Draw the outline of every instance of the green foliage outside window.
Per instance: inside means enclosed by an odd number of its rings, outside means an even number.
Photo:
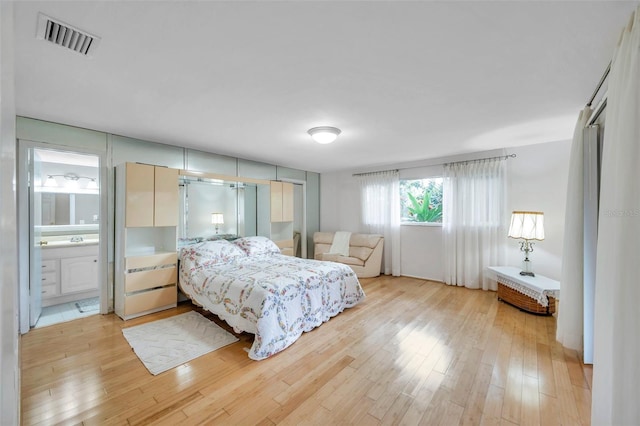
[[[413,222],[442,223],[442,178],[432,178],[428,179],[408,180],[400,180],[401,213],[403,222]]]

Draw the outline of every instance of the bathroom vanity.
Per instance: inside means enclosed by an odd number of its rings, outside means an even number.
[[[57,229],[54,236],[51,231],[45,232],[40,241],[42,263],[42,303],[43,307],[99,296],[99,265],[98,258],[99,252],[98,235],[91,233],[72,233],[68,231],[64,232]],[[74,231],[83,231],[83,229],[78,229]]]

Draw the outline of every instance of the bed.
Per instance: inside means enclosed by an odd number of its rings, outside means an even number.
[[[347,308],[353,307],[366,297],[353,270],[345,265],[332,262],[303,259],[282,255],[274,242],[264,237],[243,237],[231,242],[224,240],[202,242],[186,246],[180,250],[179,285],[182,290],[193,302],[223,319],[237,332],[248,332],[255,335],[253,344],[249,351],[249,358],[256,360],[265,359],[283,350],[295,342],[301,335],[321,325]]]

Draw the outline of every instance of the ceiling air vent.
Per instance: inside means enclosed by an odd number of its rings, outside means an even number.
[[[73,27],[63,22],[40,13],[38,15],[37,38],[49,41],[61,47],[63,47],[85,56],[91,57],[93,53],[99,44],[100,38],[89,33]]]

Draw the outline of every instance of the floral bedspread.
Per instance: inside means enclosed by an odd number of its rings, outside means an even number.
[[[278,254],[263,254],[236,258],[225,263],[203,264],[190,260],[188,256],[181,258],[179,276],[180,287],[193,301],[226,321],[236,332],[245,331],[255,334],[254,342],[249,352],[249,357],[255,360],[262,360],[285,349],[296,341],[302,334],[321,325],[347,308],[352,307],[364,299],[365,295],[355,274],[348,266],[338,263],[297,258]]]

